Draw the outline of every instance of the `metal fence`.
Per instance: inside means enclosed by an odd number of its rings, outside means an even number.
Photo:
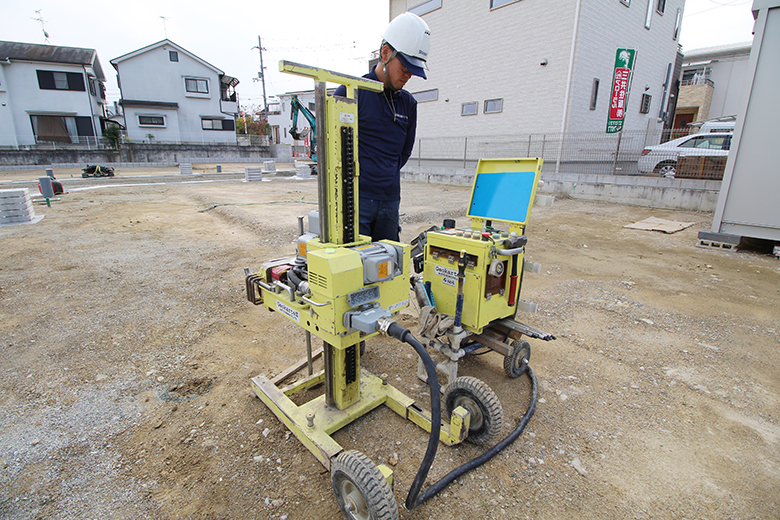
[[[479,159],[515,157],[539,157],[544,159],[544,172],[619,175],[640,175],[637,164],[643,149],[647,146],[659,144],[673,138],[682,137],[696,130],[677,129],[669,131],[625,131],[614,134],[598,133],[564,133],[484,136],[417,138],[409,163],[421,166],[473,168]]]

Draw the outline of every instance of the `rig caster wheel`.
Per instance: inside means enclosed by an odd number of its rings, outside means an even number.
[[[349,450],[339,454],[332,464],[331,471],[332,487],[338,504],[344,516],[349,520],[399,520],[399,513],[391,487],[377,466],[365,455],[357,451]]]
[[[500,435],[504,416],[503,409],[496,395],[489,386],[480,380],[473,377],[465,376],[458,378],[451,384],[446,387],[443,398],[447,417],[451,417],[453,411],[460,405],[471,413],[469,432],[466,441],[480,445],[491,444]]]
[[[521,338],[512,342],[513,349],[512,354],[504,358],[504,367],[506,375],[512,378],[516,378],[524,374],[527,370],[531,355],[531,348],[529,343]]]

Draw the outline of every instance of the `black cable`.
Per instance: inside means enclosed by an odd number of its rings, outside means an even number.
[[[528,409],[514,430],[504,439],[483,454],[456,468],[430,487],[425,490],[417,499],[415,505],[419,505],[439,492],[445,487],[458,478],[467,472],[487,462],[519,437],[534,414],[538,397],[538,383],[535,375],[529,365],[525,373],[531,378],[532,386],[532,390],[531,401]]]
[[[438,446],[441,427],[441,405],[440,390],[435,367],[424,346],[417,341],[409,330],[394,322],[389,327],[387,333],[403,342],[410,344],[418,352],[425,366],[430,387],[431,399],[431,430],[425,455],[407,496],[405,507],[410,510],[426,501],[463,474],[487,462],[515,440],[521,435],[534,413],[538,398],[538,382],[535,375],[529,365],[525,372],[531,380],[532,386],[532,393],[528,409],[515,428],[509,435],[486,452],[456,468],[434,484],[421,493],[420,492],[435,457]]]
[[[405,504],[406,508],[410,510],[422,502],[416,499],[424,483],[434,459],[438,448],[441,428],[441,402],[440,389],[435,366],[425,347],[412,335],[410,331],[397,323],[393,322],[388,329],[387,334],[401,341],[408,343],[415,349],[422,360],[426,369],[431,398],[431,429],[427,448],[422,462],[409,491]]]

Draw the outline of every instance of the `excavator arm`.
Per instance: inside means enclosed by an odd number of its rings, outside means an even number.
[[[291,102],[291,111],[292,127],[289,134],[294,138],[292,139],[300,140],[304,138],[308,135],[309,130],[305,129],[299,132],[297,128],[298,112],[300,111],[310,124],[313,136],[316,134],[316,121],[314,116],[309,109],[302,105],[297,96],[293,96]]]

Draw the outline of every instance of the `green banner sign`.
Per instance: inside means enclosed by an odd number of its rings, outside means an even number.
[[[618,48],[616,52],[608,118],[606,129],[606,133],[615,133],[623,129],[623,124],[630,86],[632,73],[637,50],[624,48]]]

